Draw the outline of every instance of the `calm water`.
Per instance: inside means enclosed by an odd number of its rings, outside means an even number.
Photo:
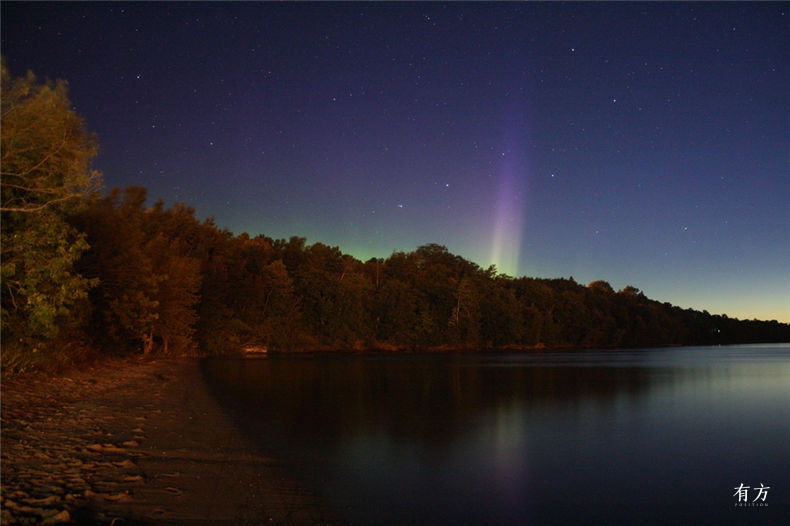
[[[334,506],[350,523],[363,524],[790,524],[790,344],[528,354],[354,355],[285,356],[246,360],[212,360],[205,363],[206,376],[222,401],[264,450],[284,461],[296,476]],[[749,485],[746,495],[750,506],[738,506],[737,487]],[[756,503],[759,486],[771,488]]]

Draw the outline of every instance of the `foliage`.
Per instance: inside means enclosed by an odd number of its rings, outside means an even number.
[[[141,352],[223,354],[238,352],[245,347],[266,348],[272,352],[330,349],[523,349],[657,346],[790,340],[790,325],[775,322],[741,321],[655,302],[631,285],[616,293],[608,283],[599,281],[583,286],[571,278],[543,279],[500,275],[494,267],[484,269],[436,244],[422,246],[411,252],[395,252],[388,258],[361,262],[324,243],[307,244],[303,237],[275,240],[263,236],[233,235],[216,227],[211,219],[200,223],[192,209],[180,204],[166,210],[161,202],[146,208],[144,188],[132,187],[92,199],[81,213],[74,216],[73,226],[86,233],[91,248],[83,254],[78,267],[83,275],[100,283],[91,293],[93,322],[85,329],[99,346]]]
[[[89,167],[98,150],[97,138],[86,130],[83,120],[72,110],[65,81],[39,83],[32,72],[21,78],[13,78],[2,61],[2,74],[2,211],[29,214],[60,206],[80,199],[100,187],[101,175]]]
[[[165,212],[161,203],[150,209],[145,209],[146,191],[139,187],[129,187],[122,193],[114,189],[106,198],[95,198],[85,210],[74,217],[74,221],[87,235],[92,247],[80,261],[80,270],[100,283],[92,295],[94,321],[91,325],[91,334],[97,342],[128,348],[137,347],[147,354],[159,347],[163,353],[190,353],[196,350],[193,338],[201,278],[200,259],[194,253],[189,237],[194,230],[200,227],[191,210],[180,206]]]
[[[73,333],[85,319],[88,290],[97,283],[75,272],[74,263],[88,247],[84,234],[72,227],[67,220],[81,205],[84,198],[100,185],[101,175],[89,167],[97,151],[96,140],[86,129],[82,120],[71,108],[65,83],[38,82],[32,73],[20,78],[13,78],[2,61],[2,158],[0,163],[2,204],[2,243],[1,248],[3,364],[10,369],[25,369],[28,361],[35,361],[33,354],[57,348],[75,337]]]

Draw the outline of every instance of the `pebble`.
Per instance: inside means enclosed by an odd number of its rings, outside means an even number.
[[[71,518],[70,514],[67,510],[63,510],[47,518],[42,521],[42,526],[62,524],[71,522]]]
[[[35,524],[47,525],[72,524],[80,520],[75,511],[87,507],[96,510],[101,516],[102,502],[117,504],[134,500],[133,489],[147,483],[135,460],[147,454],[144,449],[147,420],[145,413],[153,408],[138,403],[125,412],[99,401],[103,393],[109,393],[118,388],[119,377],[131,394],[145,388],[145,364],[117,374],[74,374],[91,378],[61,378],[59,382],[52,382],[44,377],[3,383],[1,422],[2,444],[0,455],[2,474],[0,493],[0,522],[4,526]],[[139,400],[145,400],[144,393],[140,393]]]
[[[4,526],[80,524],[115,525],[149,523],[178,524],[179,517],[207,513],[196,509],[196,503],[203,509],[211,502],[209,525],[217,517],[225,517],[224,524],[234,524],[238,513],[243,513],[247,523],[313,524],[325,522],[311,519],[318,513],[309,499],[301,499],[267,470],[269,480],[261,480],[262,475],[245,466],[243,475],[271,490],[272,496],[264,515],[262,499],[250,499],[251,492],[241,488],[238,495],[225,494],[210,480],[201,478],[201,463],[180,459],[181,448],[167,449],[182,439],[180,435],[171,436],[171,425],[175,429],[191,416],[172,409],[189,402],[181,398],[184,384],[173,382],[172,378],[184,372],[184,363],[117,360],[55,376],[34,376],[3,378],[0,414],[2,476],[0,480],[0,523]],[[158,385],[168,381],[172,391],[159,390]],[[310,516],[311,520],[295,520],[293,514],[297,512],[304,517]],[[178,393],[178,399],[163,397],[171,392]],[[275,510],[277,518],[270,514],[270,508]]]

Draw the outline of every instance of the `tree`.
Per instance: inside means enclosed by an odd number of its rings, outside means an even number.
[[[149,209],[145,207],[147,192],[145,188],[131,186],[122,192],[114,188],[106,198],[94,198],[74,220],[88,234],[92,247],[80,261],[80,269],[86,275],[97,278],[100,284],[92,293],[93,315],[92,333],[98,344],[111,343],[114,347],[141,348],[145,354],[156,350],[166,353],[191,353],[196,350],[195,337],[205,254],[215,228],[211,225],[202,225],[194,216],[194,211],[180,204],[166,211],[161,201]]]
[[[588,289],[599,295],[610,295],[614,294],[614,290],[608,282],[603,280],[598,280],[592,282],[587,285]]]
[[[101,175],[89,167],[97,152],[96,138],[86,130],[83,120],[71,109],[65,81],[38,83],[32,72],[21,78],[12,78],[3,60],[1,105],[2,111],[0,174],[2,226],[1,266],[2,286],[2,323],[4,334],[4,358],[11,352],[40,349],[66,332],[79,329],[86,311],[87,292],[97,282],[85,278],[74,270],[74,264],[88,247],[84,234],[68,223],[68,218],[101,183]]]
[[[145,211],[146,189],[139,187],[129,187],[122,192],[114,188],[107,197],[93,199],[74,219],[75,224],[87,234],[91,247],[79,261],[79,269],[84,275],[98,280],[98,285],[91,293],[92,311],[91,335],[98,344],[122,348],[143,343],[150,334],[152,324],[158,315],[156,310],[158,306],[156,295],[160,279],[145,248],[147,242],[143,224]]]
[[[86,279],[74,271],[74,263],[88,246],[84,235],[77,232],[57,216],[49,212],[40,212],[35,219],[17,223],[17,228],[11,229],[3,219],[2,277],[3,285],[2,292],[3,328],[20,337],[52,339],[58,335],[62,326],[70,323],[68,319],[77,312],[81,302],[87,298],[87,290],[96,284],[95,280]]]
[[[57,208],[71,201],[75,202],[101,187],[101,174],[89,166],[99,150],[96,137],[87,130],[81,117],[72,110],[67,91],[67,85],[64,81],[39,83],[31,71],[25,77],[13,78],[2,61],[2,212],[32,214],[48,208]]]
[[[488,345],[499,346],[520,343],[523,336],[524,314],[525,310],[516,297],[514,289],[510,286],[512,282],[511,278],[503,276],[496,276],[492,273],[487,277],[488,286],[483,288],[480,304],[481,318],[481,338]]]
[[[162,234],[158,234],[146,244],[145,251],[151,261],[157,284],[155,294],[156,301],[155,316],[148,328],[150,332],[145,339],[144,351],[149,354],[157,343],[161,343],[161,350],[164,354],[173,353],[195,353],[195,346],[193,338],[195,330],[194,326],[197,320],[196,306],[198,301],[201,277],[200,272],[200,264],[197,259],[184,255],[185,250],[178,239],[169,239]]]
[[[421,317],[419,311],[419,299],[415,289],[399,278],[389,277],[383,283],[376,295],[376,332],[375,337],[379,341],[394,345],[413,346],[420,343],[417,328],[421,322]]]

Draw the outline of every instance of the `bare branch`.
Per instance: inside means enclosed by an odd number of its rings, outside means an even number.
[[[14,212],[31,213],[40,211],[56,203],[82,197],[82,194],[76,193],[59,198],[53,199],[37,206],[21,207],[0,207],[0,212]]]

